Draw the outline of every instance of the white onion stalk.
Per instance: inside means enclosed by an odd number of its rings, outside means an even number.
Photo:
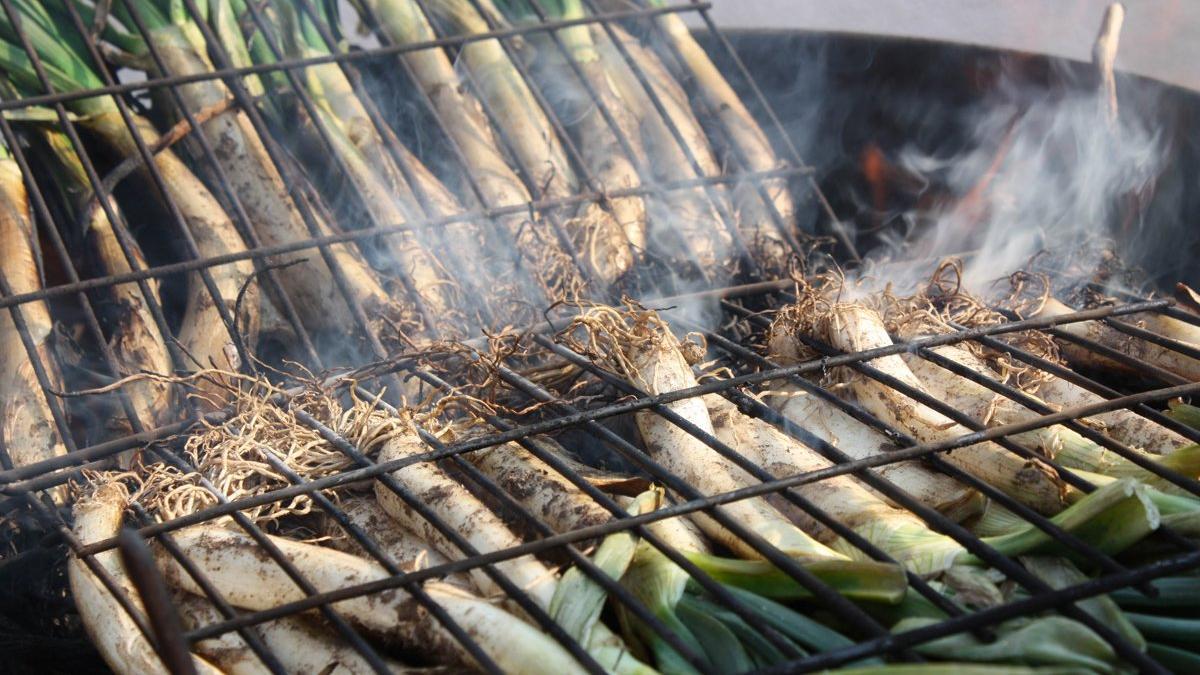
[[[0,405],[0,426],[5,448],[14,467],[21,467],[65,454],[66,450],[60,438],[47,400],[34,372],[30,358],[20,337],[10,308],[0,311],[0,389],[3,401]],[[11,158],[6,147],[0,144],[0,272],[12,293],[26,293],[41,290],[42,284],[33,249],[35,233],[24,181],[16,161]],[[50,340],[53,332],[53,321],[44,300],[18,305],[37,351],[37,356],[53,376],[56,371],[52,357]],[[65,495],[60,489],[54,492],[56,500]]]
[[[1094,424],[1111,437],[1127,445],[1155,454],[1166,454],[1189,443],[1183,436],[1131,410],[1119,409],[1090,416],[1080,421]],[[1052,377],[1038,385],[1037,393],[1042,399],[1061,408],[1072,408],[1099,403],[1107,399],[1080,386],[1058,377]]]
[[[68,562],[68,578],[77,609],[90,638],[110,668],[119,673],[137,674],[168,673],[158,654],[132,618],[85,563],[72,555]],[[74,507],[74,534],[84,546],[117,536],[130,495],[121,483],[113,481],[103,483],[77,501]],[[105,571],[135,607],[141,612],[140,596],[127,576],[116,550],[108,550],[95,555],[94,559]],[[220,670],[199,657],[193,657],[193,665],[199,675],[220,675]]]
[[[401,55],[413,72],[418,84],[429,97],[446,130],[465,159],[464,169],[478,186],[486,206],[496,208],[526,205],[533,200],[528,190],[500,152],[494,130],[478,103],[465,88],[448,56],[440,47],[406,52]],[[524,284],[518,258],[525,258],[532,267],[537,286],[524,289],[530,299],[570,292],[585,285],[550,226],[540,218],[530,218],[524,212],[500,218],[499,222],[512,240],[513,264],[504,278],[505,283]],[[352,4],[361,9],[368,9],[379,21],[381,31],[396,44],[411,44],[438,39],[421,8],[412,0],[355,0]]]
[[[634,307],[624,311],[606,307],[598,307],[587,312],[574,321],[567,334],[579,329],[588,334],[586,343],[601,346],[603,353],[594,355],[627,379],[631,385],[652,396],[696,386],[697,382],[670,329],[655,312]],[[654,412],[638,412],[636,421],[648,453],[667,470],[705,495],[714,495],[739,489],[747,483],[748,474],[698,439]],[[803,561],[846,560],[845,556],[814,540],[761,498],[751,498],[720,506],[723,512],[788,555]],[[693,519],[709,537],[746,558],[762,557],[751,546],[708,517],[693,514]],[[711,435],[714,429],[703,400],[692,397],[667,404],[667,408]]]
[[[581,184],[557,134],[523,77],[498,40],[488,39],[462,43],[458,48],[460,63],[471,74],[476,90],[494,113],[494,123],[505,130],[513,151],[529,174],[529,180],[540,189],[543,197],[549,199],[565,198],[579,192]],[[613,215],[598,203],[589,200],[582,204],[575,215],[563,224],[577,251],[596,277],[606,284],[616,283],[631,269],[633,261],[628,239]],[[433,0],[427,4],[431,11],[453,31],[465,35],[491,31],[487,20],[477,11],[475,3],[458,0]],[[506,23],[489,0],[478,0],[478,6],[498,24]]]
[[[1145,361],[1178,375],[1190,381],[1200,381],[1200,361],[1170,349],[1121,332],[1101,321],[1089,320],[1062,324],[1058,328],[1072,335],[1092,340],[1132,357]],[[1113,318],[1119,321],[1144,323],[1146,329],[1165,337],[1177,340],[1195,349],[1200,349],[1200,328],[1174,318],[1148,313]],[[1059,341],[1063,353],[1072,361],[1124,372],[1133,372],[1130,367],[1090,351],[1086,348],[1066,341]],[[1053,298],[1048,298],[1034,317],[1052,317],[1073,314],[1076,310]]]
[[[560,533],[602,524],[612,519],[612,514],[557,471],[516,442],[469,453],[467,458],[533,514],[555,531]],[[557,452],[556,443],[547,439],[535,439],[548,452]]]
[[[571,135],[589,172],[605,190],[636,188],[642,186],[637,167],[648,168],[648,162],[634,115],[611,82],[586,26],[573,26],[555,31],[555,36],[562,44],[561,51],[549,34],[535,31],[526,35],[526,41],[509,44],[530,53],[520,55],[529,64],[531,75],[560,120]],[[638,195],[608,197],[609,208],[636,251],[645,250],[647,243],[646,202]],[[578,19],[586,16],[580,0],[568,0],[544,7],[547,17],[556,20]],[[523,0],[501,0],[497,3],[514,22],[534,23],[539,20]],[[632,156],[627,156],[617,136],[617,131],[625,138]],[[616,132],[607,122],[601,106],[616,128]]]
[[[303,599],[305,595],[277,564],[268,558],[250,536],[217,525],[205,524],[180,530],[174,534],[177,545],[232,605],[251,610],[263,610]],[[448,613],[504,671],[517,673],[584,672],[563,647],[525,622],[490,603],[453,586],[437,582],[425,582],[424,591]],[[370,632],[389,637],[432,656],[464,663],[473,662],[463,646],[409,595],[399,590],[347,599],[330,605],[347,618]],[[272,543],[320,593],[388,578],[387,572],[376,563],[346,553],[272,536]],[[160,568],[172,585],[199,596],[203,591],[176,561],[161,548],[156,552]]]
[[[812,503],[920,575],[945,571],[956,565],[977,565],[981,562],[952,539],[931,530],[925,522],[908,511],[888,504],[850,476],[840,476],[793,488]],[[1127,480],[1084,497],[1053,518],[1056,523],[1079,536],[1099,539],[1098,545],[1119,551],[1157,528],[1160,515],[1148,494],[1148,489]],[[762,420],[745,416],[729,403],[708,398],[718,437],[778,478],[824,469],[832,465],[825,457]],[[1024,521],[1007,535],[983,540],[1007,556],[1019,555],[1049,544],[1043,532]],[[834,535],[808,515],[791,505],[787,512],[809,532],[827,542]],[[865,554],[841,539],[832,545],[852,557],[866,559]]]
[[[158,302],[159,279],[151,278],[144,281],[145,286],[154,297],[144,297],[139,284],[132,282],[114,285],[109,290],[111,304],[119,311],[109,338],[109,345],[121,370],[121,377],[143,372],[166,374],[172,371],[172,362],[164,340],[150,310],[150,302]],[[117,234],[104,209],[95,201],[84,203],[91,190],[84,168],[65,134],[51,129],[43,132],[45,142],[57,160],[57,181],[78,216],[86,218],[87,240],[97,266],[105,275],[117,275],[147,268],[146,262],[136,242],[131,242],[131,262],[121,249]],[[179,410],[173,407],[172,387],[166,382],[148,378],[129,382],[124,387],[134,411],[140,421],[147,425],[162,426],[178,416]],[[120,205],[110,195],[107,206],[118,218],[122,218]],[[132,452],[119,454],[119,459],[124,465]]]
[[[364,531],[398,567],[406,571],[414,571],[447,563],[450,561],[428,542],[413,531],[401,525],[384,510],[375,499],[367,497],[353,497],[343,501],[338,505],[350,521]],[[366,557],[366,552],[351,538],[347,536],[333,519],[329,519],[327,528],[336,549]],[[463,574],[457,573],[441,579],[446,583],[468,590],[474,588],[470,578]]]
[[[216,199],[178,157],[170,151],[164,151],[155,156],[156,167],[163,176],[169,198],[183,214],[201,256],[212,257],[246,251],[246,247],[233,224]],[[184,313],[186,320],[180,328],[178,338],[184,349],[205,367],[230,368],[237,365],[230,362],[230,340],[216,307],[199,277],[194,275],[189,281],[188,301]],[[255,344],[258,332],[260,295],[255,284],[247,284],[255,270],[249,260],[208,268],[222,302],[231,309],[236,306],[239,290],[246,288],[242,301],[243,313],[237,322],[247,345]],[[105,115],[91,118],[87,121],[88,128],[104,137],[106,141],[125,156],[134,156],[137,151],[134,140],[114,109]],[[146,143],[154,143],[159,137],[147,120],[137,118],[139,133]],[[208,387],[209,394],[220,394]]]
[[[720,166],[686,103],[686,97],[652,53],[645,50],[616,25],[611,28],[639,63],[656,98],[661,102],[669,120],[658,114],[648,93],[606,32],[599,26],[592,26],[590,31],[605,69],[618,93],[638,119],[646,152],[657,178],[663,181],[678,181],[720,176]],[[650,246],[668,255],[682,249],[690,252],[706,274],[718,279],[730,273],[728,258],[734,242],[716,205],[728,205],[728,196],[722,185],[673,190],[665,198],[666,213],[651,212]],[[699,167],[699,176],[688,160],[688,156],[671,132],[670,124],[677,125],[683,141]]]
[[[356,192],[367,214],[379,226],[401,225],[423,217],[422,210],[407,180],[385,149],[385,144],[339,64],[325,63],[311,66],[299,72],[299,83],[313,103],[315,119],[297,104],[290,109],[309,123],[300,129],[309,135],[309,143],[323,162],[329,163],[329,150],[340,158],[331,174],[350,191]],[[427,335],[444,337],[460,336],[468,327],[460,311],[463,301],[442,265],[431,253],[430,233],[407,230],[380,237],[379,245],[386,258],[387,271],[406,275],[424,306],[431,324],[425,327]],[[307,14],[302,15],[288,3],[277,2],[259,12],[267,21],[275,17],[279,34],[266,38],[281,41],[285,57],[299,59],[325,56],[330,53]],[[217,32],[236,67],[275,63],[274,53],[261,37],[253,46],[244,43],[236,15],[247,15],[242,0],[226,0],[214,3],[213,21],[232,24]],[[263,104],[268,111],[275,109],[273,102]],[[331,148],[321,140],[321,131],[330,142]],[[280,127],[289,123],[279,118]]]
[[[942,453],[946,461],[972,474],[1042,513],[1056,514],[1065,506],[1062,483],[1051,469],[1037,460],[1025,460],[992,442],[983,442]],[[923,443],[941,442],[969,434],[969,430],[930,408],[871,378],[855,376],[849,386],[860,404],[888,424],[904,431]],[[892,341],[878,313],[863,305],[855,303],[838,303],[816,318],[816,330],[820,336],[840,350],[852,353],[891,345]],[[869,365],[919,391],[924,391],[923,385],[899,356],[894,354],[871,360]],[[777,340],[785,339],[792,329],[778,322],[772,331]]]
[[[932,574],[949,568],[965,551],[957,542],[930,529],[925,522],[908,511],[887,503],[851,476],[842,475],[795,487],[794,491],[837,520],[919,574]],[[833,464],[818,453],[763,421],[743,415],[729,401],[713,396],[706,399],[717,437],[758,465],[776,479],[828,468]],[[807,532],[852,557],[867,559],[860,551],[842,540],[808,514],[779,497],[774,503]]]
[[[834,446],[853,461],[886,454],[897,447],[886,436],[854,418],[831,403],[811,394],[794,384],[774,384],[765,400],[785,418],[822,440]],[[882,478],[892,483],[925,505],[942,513],[957,523],[978,513],[986,501],[979,493],[949,476],[930,469],[915,459],[881,465],[872,469]]]
[[[679,61],[679,79],[691,81],[699,98],[698,108],[715,120],[727,138],[726,146],[729,155],[740,154],[747,172],[762,172],[779,168],[783,164],[777,158],[770,141],[750,112],[696,40],[678,13],[666,12],[656,16],[654,20],[662,30],[665,40]],[[737,183],[733,195],[739,226],[757,258],[772,272],[786,272],[789,248],[774,225],[774,216],[755,186],[761,185],[784,226],[793,228],[796,215],[795,204],[784,177],[779,178],[742,180]],[[666,6],[663,0],[643,0],[644,4],[656,7]]]
[[[1010,399],[994,392],[980,384],[955,374],[915,354],[903,354],[904,361],[931,394],[969,416],[992,425],[1004,425],[1037,419],[1040,415]],[[1171,484],[1158,476],[1062,425],[1054,425],[1010,436],[1012,440],[1025,448],[1061,462],[1064,466],[1119,477],[1136,478],[1149,485],[1160,487]],[[1186,446],[1169,455],[1159,458],[1164,468],[1194,477],[1200,474],[1200,446]],[[967,350],[954,346],[942,346],[932,349],[938,354],[978,373],[996,379],[1001,377]]]
[[[288,673],[336,673],[340,675],[365,675],[375,672],[366,660],[355,648],[335,637],[329,629],[315,625],[304,617],[289,616],[255,625],[248,629],[254,631],[267,649]],[[237,632],[230,632],[198,642],[193,647],[198,653],[218,666],[228,675],[264,675],[270,671]],[[226,618],[208,600],[189,594],[180,594],[176,607],[186,628],[193,630],[221,622]],[[390,672],[399,674],[428,672],[422,669],[409,668],[385,656],[384,661]]]
[[[488,553],[516,547],[524,543],[502,520],[464,486],[433,462],[418,462],[387,474],[409,490],[414,497],[436,513],[438,517],[479,552]],[[421,440],[411,422],[368,409],[354,424],[358,431],[354,434],[364,449],[379,447],[378,462],[388,462],[428,452],[430,448]],[[495,568],[531,597],[543,609],[549,609],[558,583],[556,574],[531,555],[495,563]],[[444,535],[380,481],[375,486],[376,498],[385,511],[404,526],[419,534],[450,559],[461,559],[466,555]],[[591,655],[600,663],[619,672],[642,672],[646,667],[630,656],[622,642],[603,625],[597,622],[589,636],[578,636]],[[485,595],[503,597],[503,589],[480,568],[471,570],[472,580]]]
[[[694,523],[686,518],[677,516],[653,521],[646,524],[646,529],[666,545],[680,552],[691,553],[708,554],[712,551],[709,543]],[[635,498],[623,497],[615,497],[616,501],[628,510],[634,509]],[[642,507],[638,505],[640,514]],[[660,498],[659,504],[664,500]]]
[[[1200,499],[1190,494],[1176,494],[1146,486],[1144,491],[1146,496],[1162,516],[1162,525],[1173,529],[1184,536],[1193,537],[1200,536]],[[1082,478],[1097,486],[1106,486],[1118,480],[1112,477],[1080,470],[1075,471]],[[991,519],[991,523],[1002,523],[1006,514],[1000,513],[998,518]],[[1079,499],[1083,496],[1081,492],[1073,491],[1072,498]]]
[[[607,596],[607,591],[578,567],[574,565],[564,573],[549,607],[550,615],[571,636],[585,636],[590,634],[598,621]],[[617,581],[623,577],[634,557],[638,544],[638,539],[629,528],[607,535],[599,544],[590,559],[600,571]],[[627,509],[632,517],[657,508],[661,498],[661,491],[647,491],[631,502]]]
[[[1101,429],[1109,436],[1127,445],[1155,454],[1164,454],[1188,444],[1184,437],[1130,410],[1119,409],[1083,418],[1080,421]],[[1039,374],[1036,395],[1046,402],[1060,408],[1072,408],[1103,402],[1104,398],[1080,386],[1062,378],[1044,372]],[[956,348],[952,354],[959,356],[966,354],[970,358],[960,362],[995,379],[1002,379],[989,367],[968,351]],[[898,328],[899,337],[905,340],[921,337],[922,330],[914,324],[905,324]],[[944,348],[934,348],[941,353]]]
[[[387,474],[406,488],[415,498],[433,511],[450,527],[480,552],[491,552],[518,546],[524,542],[502,520],[464,486],[434,463],[418,462]],[[430,543],[445,556],[453,560],[461,559],[465,555],[436,528],[422,517],[382,482],[377,482],[374,491],[379,504],[392,518]],[[530,555],[498,563],[494,566],[542,605],[548,605],[556,581],[555,574],[534,557]],[[428,452],[429,448],[412,429],[391,432],[390,437],[379,446],[378,462],[385,463]],[[470,573],[474,583],[486,595],[503,596],[503,591],[482,569],[476,568]],[[363,438],[380,434],[382,425],[393,425],[393,420],[380,418],[374,428],[366,426]]]

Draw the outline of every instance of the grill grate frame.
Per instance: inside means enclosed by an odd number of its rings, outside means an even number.
[[[1200,566],[1200,547],[1166,530],[1165,535],[1180,553],[1129,569],[1055,527],[1052,523],[939,459],[935,453],[990,439],[1020,455],[1029,454],[1007,439],[1015,433],[1061,422],[1198,496],[1200,483],[1138,460],[1131,449],[1078,424],[1079,417],[1124,406],[1200,442],[1200,433],[1167,419],[1145,404],[1200,393],[1200,384],[1186,382],[1139,360],[1053,328],[1064,323],[1099,319],[1117,330],[1194,357],[1195,350],[1118,320],[1139,312],[1158,312],[1199,325],[1200,321],[1167,301],[1130,298],[1124,303],[1044,320],[1021,320],[854,354],[827,353],[822,360],[782,369],[716,332],[704,331],[712,346],[744,368],[731,380],[649,397],[540,333],[534,341],[631,396],[593,409],[580,409],[503,365],[498,371],[503,380],[533,401],[549,403],[556,415],[530,424],[491,417],[495,435],[445,446],[426,433],[430,453],[381,465],[367,458],[352,443],[310,416],[298,416],[359,466],[326,479],[306,480],[273,463],[294,485],[249,500],[231,501],[206,482],[219,504],[188,517],[157,524],[135,508],[140,535],[158,540],[194,577],[226,620],[185,634],[192,642],[236,630],[271,672],[284,670],[251,628],[260,622],[309,610],[319,610],[341,636],[382,672],[385,662],[373,646],[330,605],[338,600],[395,588],[404,589],[446,626],[488,672],[500,670],[421,589],[421,581],[482,567],[547,632],[596,673],[601,669],[520,589],[503,577],[493,564],[527,554],[560,550],[701,670],[703,663],[635,598],[600,572],[577,547],[586,540],[628,528],[650,542],[731,610],[749,620],[750,611],[703,572],[644,528],[648,522],[703,510],[735,532],[857,630],[855,646],[804,656],[767,629],[763,636],[795,660],[785,667],[790,672],[818,670],[881,654],[920,662],[909,646],[966,630],[984,635],[999,621],[1053,608],[1088,624],[1124,658],[1144,672],[1166,672],[1118,635],[1071,605],[1076,601],[1118,588],[1146,586],[1151,579]],[[233,328],[232,313],[215,293],[209,267],[249,259],[277,298],[287,299],[266,259],[282,253],[319,252],[338,280],[342,276],[328,246],[476,218],[492,219],[533,208],[545,212],[563,245],[572,250],[555,211],[584,201],[753,180],[781,232],[789,233],[760,182],[773,177],[803,178],[825,214],[827,232],[838,239],[853,260],[859,257],[779,119],[702,2],[642,10],[602,11],[586,0],[591,17],[503,29],[409,45],[393,45],[245,68],[231,68],[204,21],[199,21],[218,67],[203,76],[162,77],[134,83],[117,82],[75,8],[67,4],[75,29],[83,35],[107,85],[87,92],[54,93],[35,53],[25,41],[47,94],[0,102],[0,112],[49,104],[69,137],[130,261],[132,234],[107,206],[107,190],[63,104],[79,98],[112,93],[157,189],[165,193],[149,147],[135,129],[126,95],[160,89],[179,101],[178,86],[218,78],[228,86],[286,177],[289,167],[240,81],[243,76],[271,71],[284,71],[294,82],[297,69],[334,62],[347,74],[376,125],[388,124],[353,67],[355,61],[388,58],[419,49],[449,47],[496,37],[511,55],[511,40],[532,32],[596,23],[606,30],[661,115],[662,103],[612,29],[615,22],[645,20],[664,13],[694,13],[714,36],[786,148],[790,165],[769,171],[660,183],[647,179],[641,188],[604,191],[587,171],[567,134],[560,134],[588,190],[570,198],[542,199],[534,185],[534,203],[510,207],[490,207],[473,184],[474,201],[463,213],[409,224],[374,223],[369,227],[280,246],[262,246],[203,133],[192,135],[250,250],[237,255],[200,259],[180,213],[172,208],[169,220],[189,248],[191,259],[102,278],[83,278],[75,269],[39,185],[29,182],[33,208],[69,281],[34,293],[15,294],[0,277],[0,308],[11,312],[70,454],[15,470],[0,447],[2,510],[28,509],[58,534],[129,611],[130,601],[93,557],[117,546],[115,539],[84,547],[71,533],[67,520],[48,499],[48,491],[126,449],[152,443],[148,451],[183,471],[195,468],[167,439],[203,420],[219,423],[225,414],[190,411],[189,419],[153,430],[138,418],[124,393],[116,393],[134,434],[128,438],[79,448],[22,317],[22,304],[73,298],[84,308],[86,323],[114,376],[117,370],[87,292],[128,282],[140,283],[162,334],[171,335],[161,308],[144,282],[184,273],[200,273],[228,328]],[[934,626],[893,635],[798,564],[720,513],[721,504],[777,492],[878,560],[889,558],[789,488],[838,475],[853,475],[873,486],[1034,592],[1034,596],[970,614],[948,603],[922,580],[910,574],[911,587],[946,610],[950,617]],[[516,440],[616,516],[609,523],[557,535],[509,498],[506,505],[540,537],[513,549],[480,554],[466,546],[463,559],[405,574],[321,490],[376,477],[453,540],[453,531],[386,474],[419,460],[452,464],[502,501],[508,496],[464,459],[462,454]],[[1081,385],[1111,400],[1103,405],[1043,414],[1027,423],[985,429],[958,414],[957,418],[976,433],[944,443],[921,444],[799,376],[841,364],[885,382],[868,363],[872,358],[909,350],[938,363],[929,347],[974,340]],[[982,490],[1058,540],[1100,562],[1105,572],[1093,581],[1053,591],[959,526],[920,504],[870,470],[887,463],[920,457]],[[312,587],[242,511],[249,507],[306,493],[393,576],[384,580],[322,594]],[[303,589],[306,598],[268,610],[238,613],[170,541],[172,530],[228,515]],[[822,452],[836,463],[830,469],[777,479],[670,412],[665,403],[707,393],[719,393]],[[761,485],[705,497],[598,421],[639,411],[658,413],[762,481]],[[651,514],[632,518],[579,474],[528,440],[537,433],[579,428],[681,495],[684,500]],[[788,377],[897,441],[902,449],[887,456],[854,461],[779,416],[741,391],[780,377]],[[1142,370],[1170,385],[1125,397],[1101,384],[1004,343],[999,335],[1036,328]],[[450,390],[455,384],[418,367],[415,359],[391,357],[370,329],[366,315],[339,281],[343,294],[376,358],[388,364],[374,373],[382,385],[415,376],[434,389]],[[729,315],[754,320],[734,299],[770,290],[759,284],[713,291]],[[279,307],[315,368],[325,365],[289,301]],[[34,175],[10,122],[0,115],[0,132],[25,175]],[[289,181],[312,234],[316,232],[314,205]],[[998,382],[979,382],[1018,403],[1028,402],[1019,391]],[[720,214],[749,264],[747,249],[728,211]],[[332,37],[307,0],[299,0],[331,45]],[[248,373],[258,372],[247,345],[236,344]],[[1065,479],[1084,490],[1092,486],[1062,467],[1054,467]],[[4,12],[19,26],[20,19],[10,0],[0,0]],[[619,135],[605,106],[588,88],[608,124]],[[956,414],[933,399],[921,401],[954,418]],[[134,619],[152,639],[156,629],[134,613]],[[311,112],[313,103],[298,86],[300,102]],[[194,0],[184,0],[192,17],[201,16]],[[172,360],[184,371],[186,359],[175,349]],[[683,144],[694,173],[700,174],[695,158]],[[250,2],[253,19],[262,28],[262,18]],[[136,29],[146,32],[133,6]],[[194,129],[195,117],[178,105]],[[677,143],[681,131],[667,120]],[[885,383],[911,395],[899,382]],[[389,148],[402,168],[403,156]],[[562,125],[547,108],[557,131]]]

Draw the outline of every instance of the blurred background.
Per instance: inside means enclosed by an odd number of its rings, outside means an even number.
[[[950,236],[931,250],[968,250],[1022,238],[1021,251],[1054,248],[1061,251],[1107,239],[1126,260],[1147,270],[1149,281],[1162,289],[1180,281],[1200,283],[1200,270],[1192,262],[1200,252],[1200,132],[1200,3],[1181,0],[1128,0],[1116,63],[1121,122],[1114,128],[1104,126],[1091,52],[1108,3],[1101,0],[839,0],[714,0],[710,16],[727,33],[810,164],[845,228],[857,235],[859,253],[891,254],[916,240]]]
[[[1087,61],[1107,0],[837,0],[713,0],[712,16],[724,27],[766,27],[927,39],[1018,50]],[[1200,4],[1192,0],[1124,0],[1126,13],[1117,68],[1200,90]]]

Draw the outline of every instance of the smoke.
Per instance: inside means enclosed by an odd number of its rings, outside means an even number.
[[[1131,80],[1123,81],[1120,115],[1114,124],[1108,122],[1103,93],[1085,83],[1061,80],[1050,86],[1032,86],[1007,75],[969,115],[967,147],[948,152],[940,148],[932,153],[910,147],[901,152],[897,164],[907,172],[925,178],[924,185],[940,185],[954,196],[933,209],[904,215],[914,225],[915,235],[874,252],[873,259],[935,259],[952,255],[965,255],[964,280],[969,288],[979,290],[1025,266],[1035,254],[1048,254],[1057,264],[1083,270],[1094,268],[1107,242],[1128,262],[1144,262],[1152,254],[1143,206],[1154,193],[1157,180],[1166,167],[1171,140],[1160,123],[1156,90]],[[913,270],[911,279],[887,279],[900,287],[921,282],[929,269]]]

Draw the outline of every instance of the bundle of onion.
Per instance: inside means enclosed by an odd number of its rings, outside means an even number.
[[[217,151],[213,153],[263,246],[290,244],[332,234],[333,229],[312,210],[311,226],[302,213],[298,196],[301,184],[295,175],[286,180],[268,150],[267,140],[259,136],[247,112],[236,107],[211,114],[224,106],[232,94],[223,80],[203,79],[176,88],[185,109],[201,121],[199,131]],[[339,267],[348,297],[360,304],[368,317],[379,322],[382,335],[402,339],[393,332],[419,332],[423,327],[411,304],[395,301],[352,244],[332,244],[325,249],[328,262],[313,255],[279,270],[279,275],[306,327],[318,333],[346,335],[355,324],[351,307],[340,295],[330,265]],[[181,3],[168,0],[143,0],[132,3],[118,3],[106,17],[104,36],[122,56],[122,60],[160,76],[204,75],[214,70],[200,24]],[[57,0],[47,5],[70,1],[78,4],[85,19],[92,19],[90,6],[77,0]],[[66,29],[70,20],[61,17],[55,21]],[[132,31],[134,27],[146,27],[145,37]],[[201,11],[210,11],[209,3],[199,3]]]
[[[236,324],[246,344],[252,345],[257,339],[260,313],[258,288],[249,282],[254,272],[252,263],[243,260],[209,268],[213,288],[208,288],[198,274],[190,276],[188,300],[177,340],[202,368],[237,370],[238,363],[231,363],[232,343],[218,306],[243,308]],[[59,4],[20,0],[14,4],[20,15],[23,30],[38,53],[48,79],[57,92],[71,92],[103,87],[105,83],[94,67],[88,49]],[[219,202],[177,156],[167,148],[154,155],[155,167],[163,179],[159,185],[169,206],[187,224],[201,256],[216,257],[245,252],[246,246]],[[140,158],[138,135],[143,144],[154,148],[160,138],[149,121],[133,115],[134,131],[127,127],[113,97],[105,96],[70,100],[66,105],[78,116],[78,124],[103,141],[122,158]],[[7,13],[0,20],[0,61],[12,85],[23,94],[42,93],[40,80]],[[225,394],[220,387],[210,387],[205,392],[219,404]],[[142,337],[131,349],[154,349],[151,338]],[[56,151],[70,171],[78,158]],[[221,302],[216,302],[210,293],[215,293]]]
[[[745,104],[699,44],[679,14],[664,11],[654,17],[660,32],[657,39],[649,41],[663,54],[663,60],[672,65],[677,81],[689,83],[695,93],[693,105],[704,118],[713,120],[723,133],[710,135],[722,152],[721,165],[740,166],[743,173],[764,172],[780,168],[783,164],[776,156],[772,143]],[[774,177],[765,179],[746,178],[736,182],[733,197],[739,229],[750,247],[752,254],[769,275],[786,273],[791,248],[787,239],[793,234],[781,232],[795,227],[796,207],[785,177]],[[650,8],[663,8],[667,4],[662,0],[640,0],[640,4]]]
[[[336,63],[321,63],[296,72],[297,84],[312,103],[313,116],[295,99],[289,78],[277,71],[247,83],[262,91],[256,100],[287,142],[293,134],[300,136],[303,163],[319,185],[332,187],[332,205],[343,226],[354,227],[359,219],[351,217],[359,207],[376,226],[395,227],[433,217],[449,216],[463,211],[449,192],[394,136],[389,128],[376,126],[350,80]],[[431,322],[429,334],[445,338],[466,336],[479,321],[463,313],[471,309],[444,266],[462,262],[436,259],[432,252],[449,248],[463,254],[487,249],[479,240],[481,234],[472,222],[456,222],[434,230],[409,229],[387,235],[378,242],[377,266],[389,276],[405,276]],[[324,41],[322,29],[337,25],[333,8],[322,5],[316,18],[286,2],[266,3],[251,13],[243,0],[220,0],[213,3],[210,22],[234,66],[270,65],[282,58],[302,59],[329,55],[332,47]],[[257,25],[265,26],[244,39],[241,26]],[[429,214],[418,195],[418,189],[429,204]],[[457,278],[471,278],[458,269]],[[297,132],[294,120],[302,120]]]
[[[807,334],[846,352],[858,352],[893,345],[880,314],[862,303],[829,301],[821,296],[788,307],[779,313],[770,329],[769,346],[772,353],[788,360],[808,349],[799,336]],[[1055,514],[1065,506],[1063,484],[1051,468],[1035,459],[1026,460],[993,442],[984,442],[950,450],[944,454],[945,460],[1043,513]],[[848,388],[863,407],[893,427],[904,431],[923,443],[944,441],[969,434],[970,430],[875,378],[856,374],[849,377]],[[870,360],[869,365],[918,392],[930,393],[901,357],[893,354]]]
[[[514,154],[532,182],[546,199],[566,198],[579,193],[584,184],[577,173],[558,134],[522,74],[501,43],[496,38],[463,42],[458,49],[459,59],[482,102],[493,112],[493,121],[504,133]],[[604,284],[614,284],[630,271],[633,261],[629,240],[613,214],[598,202],[586,200],[565,223],[564,227],[582,261],[593,275]],[[458,0],[434,0],[426,5],[437,21],[444,24],[450,32],[465,35],[488,32],[492,25],[505,23],[501,13],[487,0],[475,3]]]
[[[491,208],[520,206],[525,210],[533,200],[530,191],[507,161],[499,146],[496,131],[445,52],[439,47],[404,52],[402,57],[440,118],[454,148],[466,160],[460,170],[467,172],[485,206]],[[547,220],[537,213],[532,218],[524,211],[499,218],[513,254],[503,278],[522,284],[524,274],[531,273],[530,285],[522,287],[531,303],[540,298],[576,298],[588,288],[580,268]],[[439,38],[419,4],[413,0],[356,0],[352,3],[370,26],[378,20],[378,29],[392,42],[404,45],[435,41]],[[523,130],[539,137],[524,139],[533,147],[549,143],[541,137],[548,127]],[[522,113],[513,123],[527,122],[529,118]],[[538,157],[535,166],[541,167],[544,157]]]

